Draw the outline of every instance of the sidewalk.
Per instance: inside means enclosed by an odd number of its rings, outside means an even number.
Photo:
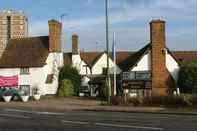
[[[164,114],[168,114],[187,115],[197,115],[197,109],[189,108],[174,108],[154,107],[144,107],[138,106],[140,107],[130,106],[102,106],[100,101],[98,100],[94,100],[83,98],[51,98],[47,99],[42,99],[39,101],[30,101],[26,103],[20,102],[14,102],[6,103],[2,101],[0,103],[0,108],[4,108],[21,109],[35,110],[44,111],[52,111],[65,112],[69,110],[70,111],[95,111],[124,112],[141,113],[145,113]]]

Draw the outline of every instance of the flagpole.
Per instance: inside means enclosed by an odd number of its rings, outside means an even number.
[[[117,93],[116,82],[116,35],[114,31],[113,36],[113,49],[114,53],[113,51],[114,66],[114,90],[113,93],[115,97]]]

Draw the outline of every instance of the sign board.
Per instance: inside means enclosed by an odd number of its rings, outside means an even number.
[[[0,87],[14,87],[18,86],[18,76],[8,76],[10,77],[4,76],[0,76]]]
[[[124,81],[123,80],[122,85],[124,89],[150,89],[151,87],[151,81],[146,81],[134,80],[130,80],[128,81]]]

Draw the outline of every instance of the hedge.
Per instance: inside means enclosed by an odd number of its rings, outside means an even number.
[[[57,96],[60,97],[64,97],[73,96],[75,94],[74,91],[74,87],[71,81],[72,80],[70,80],[64,79],[66,80],[62,80],[61,85],[58,91]]]
[[[193,93],[197,92],[197,63],[193,63],[191,64],[185,65],[180,68],[179,75],[178,84],[180,88],[181,92],[188,93]]]
[[[60,83],[59,87],[61,87],[61,84],[62,80],[66,79],[71,81],[74,87],[74,91],[75,95],[78,95],[81,83],[81,76],[79,74],[78,70],[75,68],[71,66],[67,65],[62,68],[61,69],[59,75],[59,83]]]

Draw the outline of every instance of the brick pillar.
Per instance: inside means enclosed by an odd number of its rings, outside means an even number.
[[[72,37],[72,54],[78,54],[78,35],[77,34],[73,34]]]
[[[168,90],[169,88],[168,84],[169,76],[169,72],[167,71],[166,64],[165,66],[166,61],[165,40],[166,42],[165,35],[165,21],[159,20],[154,20],[150,22],[150,26],[151,52],[151,61],[152,79],[152,95],[155,96],[164,96],[168,94]]]
[[[62,24],[55,20],[50,20],[49,22],[48,20],[49,28],[49,51],[52,52],[61,52],[61,34]]]

